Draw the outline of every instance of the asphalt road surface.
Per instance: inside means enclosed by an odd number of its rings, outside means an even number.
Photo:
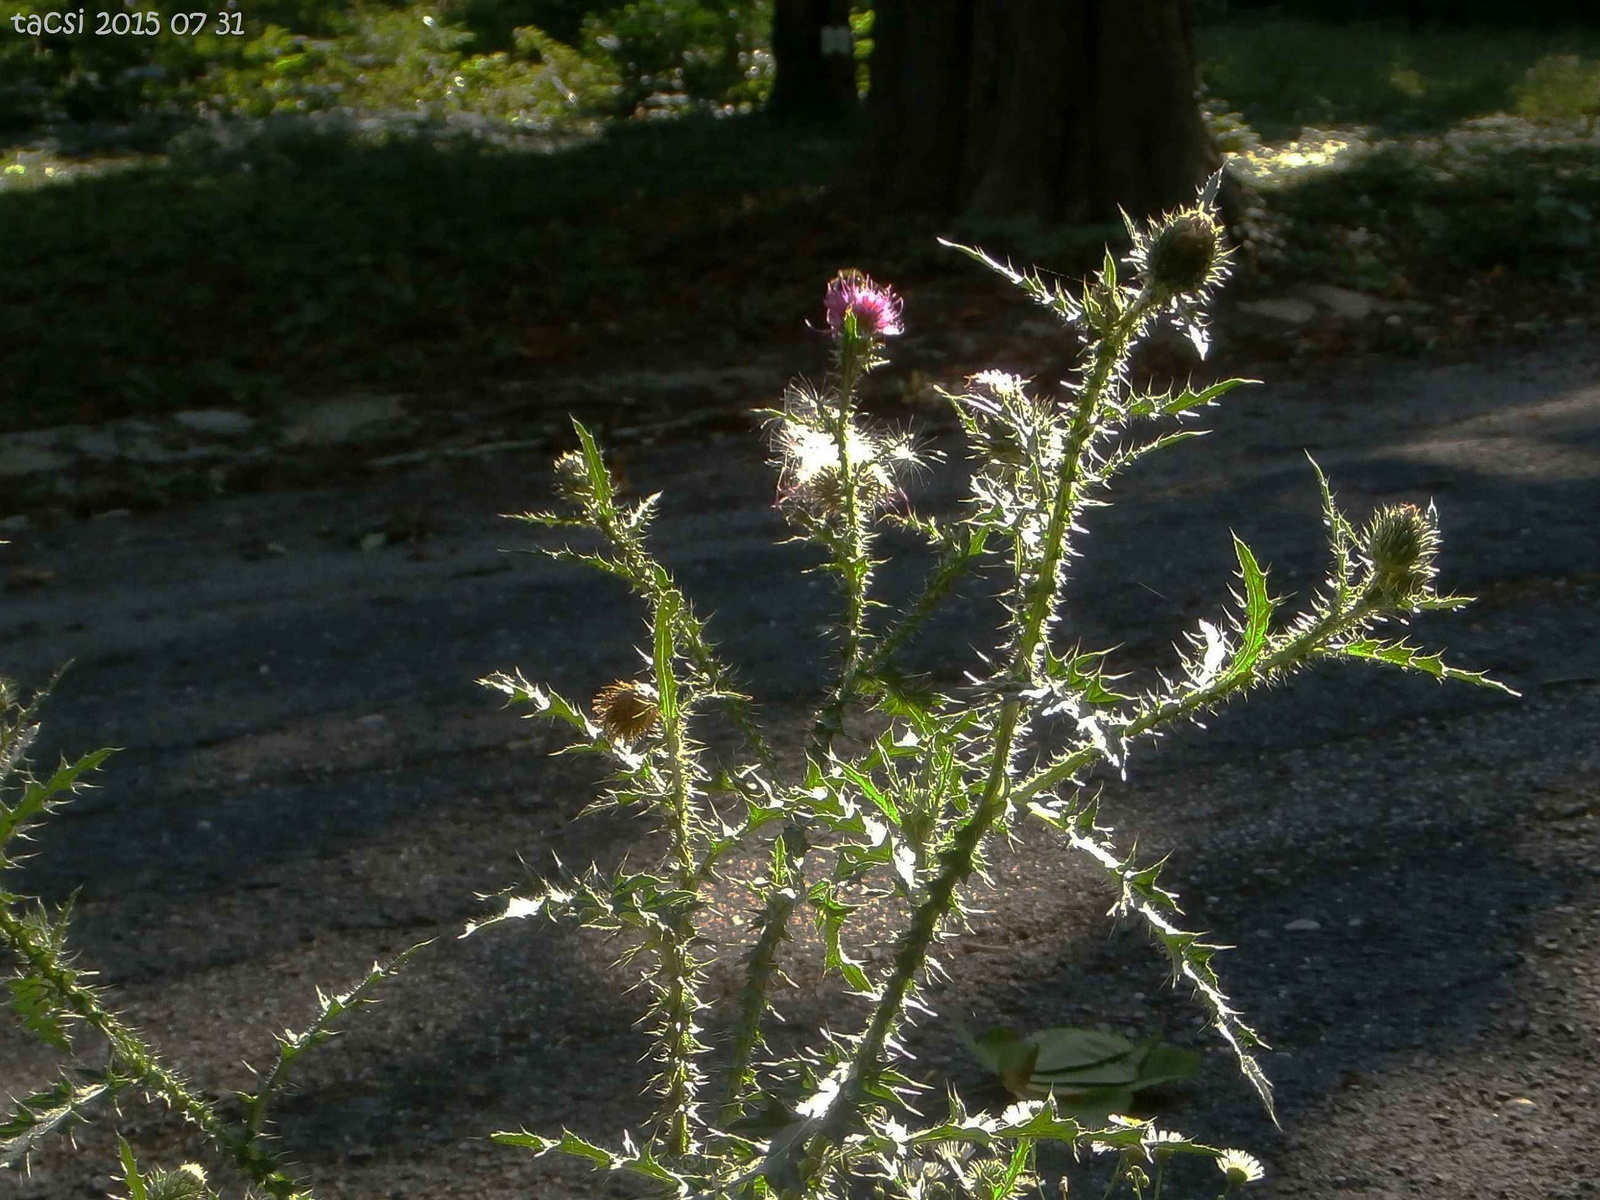
[[[1257,1152],[1269,1170],[1253,1195],[1571,1199],[1597,1193],[1592,1151],[1600,1132],[1600,749],[1600,353],[1571,341],[1491,364],[1361,366],[1355,373],[1236,391],[1210,416],[1211,437],[1154,457],[1124,479],[1115,507],[1095,512],[1064,632],[1141,672],[1169,663],[1174,639],[1220,612],[1235,569],[1229,530],[1251,543],[1277,594],[1307,595],[1326,562],[1311,452],[1357,521],[1382,502],[1436,502],[1444,534],[1441,587],[1483,598],[1469,610],[1419,619],[1413,637],[1519,689],[1522,699],[1375,669],[1323,669],[1140,751],[1106,805],[1126,844],[1175,855],[1169,875],[1194,925],[1239,948],[1221,966],[1240,1008],[1276,1049],[1264,1061],[1278,1088],[1282,1130],[1274,1130],[1139,933],[1104,922],[1110,896],[1042,832],[997,859],[987,911],[931,996],[942,1013],[1027,1026],[1103,1023],[1211,1049],[1200,1081],[1174,1089],[1161,1115],[1177,1129]],[[580,697],[634,668],[642,615],[613,582],[521,553],[541,535],[494,514],[537,506],[549,496],[542,458],[512,455],[313,489],[223,500],[160,514],[35,528],[0,550],[0,670],[33,685],[70,657],[36,758],[122,746],[88,792],[46,830],[14,889],[60,900],[81,886],[74,940],[131,1017],[214,1095],[250,1085],[238,1061],[270,1062],[270,1029],[304,1025],[313,987],[346,984],[388,949],[440,937],[347,1037],[320,1052],[279,1112],[284,1142],[324,1196],[614,1195],[615,1182],[482,1141],[490,1129],[571,1125],[606,1141],[641,1121],[644,1043],[605,946],[547,927],[452,939],[489,893],[551,863],[613,863],[647,831],[623,817],[572,824],[593,778],[473,680],[511,666]],[[625,470],[637,492],[665,491],[655,542],[769,716],[792,720],[822,683],[830,647],[816,635],[836,600],[783,533],[758,439],[730,434],[634,449]],[[98,1125],[0,1188],[31,1200],[105,1193],[109,1143]],[[971,664],[995,610],[979,578],[915,647],[912,664],[952,682]],[[926,1020],[910,1039],[928,1080],[980,1087],[947,1021]],[[172,1118],[128,1101],[126,1130],[149,1164],[176,1165],[194,1146]],[[46,1078],[51,1058],[9,1027],[0,1031],[0,1089],[17,1095]],[[850,1008],[802,986],[784,1015],[848,1026]],[[959,492],[959,457],[914,495],[920,509],[947,510]],[[907,551],[882,577],[888,598],[907,595],[924,560]],[[1214,1195],[1215,1174],[1177,1194]]]

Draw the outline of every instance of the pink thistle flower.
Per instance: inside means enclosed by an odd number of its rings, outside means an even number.
[[[876,284],[870,277],[855,269],[844,269],[829,283],[825,298],[825,308],[828,327],[836,338],[842,335],[846,313],[854,312],[858,333],[863,337],[875,339],[898,335],[904,332],[902,317],[903,302],[889,286]]]

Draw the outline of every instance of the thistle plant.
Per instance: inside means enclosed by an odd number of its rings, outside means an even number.
[[[1212,961],[1220,948],[1181,926],[1176,895],[1158,885],[1162,866],[1119,850],[1103,788],[1145,740],[1326,659],[1356,659],[1488,687],[1504,687],[1386,632],[1411,614],[1468,603],[1436,589],[1440,537],[1433,507],[1385,506],[1360,526],[1342,511],[1314,462],[1332,558],[1319,591],[1287,621],[1252,550],[1235,536],[1239,586],[1221,619],[1199,621],[1156,687],[1119,693],[1108,652],[1070,644],[1061,631],[1070,565],[1085,516],[1143,456],[1198,435],[1182,424],[1246,380],[1157,392],[1130,385],[1129,354],[1160,323],[1175,325],[1205,354],[1205,304],[1228,270],[1212,179],[1193,206],[1129,228],[1132,252],[1113,257],[1076,293],[968,247],[954,247],[1021,290],[1083,341],[1080,370],[1056,392],[993,370],[946,394],[967,441],[971,467],[964,507],[950,520],[916,514],[907,496],[934,455],[860,412],[859,388],[903,329],[903,305],[892,289],[847,270],[829,284],[822,307],[831,368],[819,387],[797,381],[766,415],[779,512],[838,589],[837,654],[829,684],[804,719],[800,761],[778,755],[691,602],[648,545],[658,497],[624,501],[591,432],[575,422],[579,448],[555,461],[556,507],[519,518],[584,538],[545,552],[619,578],[643,602],[649,634],[639,675],[604,682],[585,705],[508,672],[481,681],[571,732],[570,751],[600,755],[614,770],[597,807],[638,808],[656,819],[661,853],[649,867],[565,874],[507,893],[465,932],[540,915],[615,934],[642,981],[655,1070],[648,1128],[604,1146],[576,1133],[500,1132],[494,1140],[624,1173],[657,1198],[1009,1198],[1039,1186],[1038,1144],[1114,1155],[1112,1181],[1141,1198],[1161,1196],[1175,1159],[1211,1160],[1226,1195],[1263,1174],[1244,1151],[1207,1146],[1120,1110],[1138,1083],[1188,1074],[1180,1051],[1066,1030],[973,1042],[1024,1099],[997,1114],[973,1113],[952,1090],[943,1119],[922,1118],[901,1035],[913,1020],[931,1015],[925,985],[964,918],[996,843],[1030,820],[1099,866],[1117,894],[1113,914],[1138,917],[1205,1011],[1271,1115],[1272,1089],[1255,1055],[1264,1043],[1229,1001]],[[26,704],[0,679],[0,942],[11,955],[10,1006],[25,1028],[61,1052],[93,1037],[105,1065],[75,1063],[0,1118],[0,1166],[136,1095],[179,1112],[240,1175],[247,1196],[310,1197],[271,1135],[268,1111],[298,1060],[416,953],[416,945],[319,1005],[305,1031],[279,1035],[276,1062],[227,1105],[209,1100],[119,1014],[66,948],[71,903],[52,909],[6,890],[21,839],[69,799],[112,751],[98,750],[39,779],[26,764],[45,689]],[[1001,577],[1004,618],[966,686],[945,692],[908,672],[901,654],[967,574]],[[815,926],[823,977],[835,976],[863,1007],[854,1029],[823,1029],[796,1050],[768,1045],[797,921]],[[889,616],[874,588],[891,529],[927,542],[935,561],[911,602]],[[208,1200],[217,1194],[197,1164],[143,1170],[121,1140],[123,1183],[131,1200]],[[715,886],[735,872],[754,900],[748,945],[718,948],[704,929]],[[872,971],[854,954],[868,905],[899,914],[887,966]],[[1077,1103],[1085,1070],[1113,1063],[1129,1082],[1099,1114]],[[714,999],[705,972],[715,953],[738,950],[744,982],[730,997]],[[717,720],[737,731],[738,751],[713,757],[700,739]]]
[[[318,990],[316,1015],[306,1029],[276,1035],[277,1058],[252,1091],[238,1093],[228,1111],[201,1093],[124,1018],[112,1009],[106,989],[92,983],[93,972],[79,967],[66,945],[72,901],[53,909],[7,890],[5,877],[19,865],[18,842],[87,785],[85,778],[114,752],[102,747],[40,779],[31,772],[25,756],[40,732],[39,709],[57,680],[53,679],[24,705],[12,682],[0,676],[0,945],[11,953],[13,971],[6,981],[14,1017],[43,1043],[65,1054],[81,1048],[76,1043],[85,1032],[98,1040],[103,1066],[88,1069],[79,1063],[62,1069],[57,1078],[16,1100],[13,1112],[0,1116],[0,1167],[14,1167],[48,1136],[65,1135],[131,1096],[174,1110],[197,1129],[246,1184],[248,1194],[283,1200],[310,1200],[311,1193],[272,1139],[267,1108],[288,1087],[290,1070],[308,1050],[331,1039],[340,1018],[373,1002],[373,992],[427,942],[413,946],[373,969],[348,990],[330,996]],[[214,1200],[216,1194],[198,1163],[141,1171],[130,1143],[118,1136],[123,1183],[129,1200]]]
[[[508,672],[481,681],[571,732],[570,750],[602,755],[615,769],[600,805],[641,809],[658,819],[663,849],[654,867],[561,876],[499,897],[497,909],[465,932],[536,914],[616,934],[646,984],[656,1070],[648,1129],[604,1147],[575,1133],[500,1132],[495,1140],[545,1153],[556,1150],[635,1177],[645,1194],[667,1197],[979,1196],[999,1200],[1035,1186],[1038,1142],[1117,1154],[1115,1178],[1140,1197],[1159,1195],[1174,1156],[1211,1157],[1228,1192],[1262,1174],[1244,1152],[1212,1148],[1123,1114],[1089,1123],[1047,1095],[992,1115],[973,1114],[952,1091],[945,1119],[919,1124],[900,1034],[919,1013],[943,943],[961,930],[974,874],[981,877],[995,842],[1031,819],[1100,866],[1118,895],[1114,913],[1140,917],[1169,961],[1173,982],[1190,985],[1270,1115],[1273,1091],[1254,1053],[1264,1043],[1230,1003],[1212,962],[1219,947],[1180,927],[1176,894],[1158,886],[1162,863],[1141,864],[1118,848],[1101,785],[1145,740],[1323,660],[1354,659],[1501,688],[1383,632],[1409,615],[1468,602],[1435,590],[1439,537],[1434,509],[1389,506],[1358,530],[1315,465],[1332,561],[1310,607],[1286,622],[1251,549],[1235,536],[1240,586],[1224,619],[1200,622],[1157,687],[1120,694],[1105,651],[1067,645],[1060,633],[1068,572],[1087,509],[1103,504],[1113,481],[1147,454],[1198,435],[1181,424],[1247,380],[1153,393],[1129,385],[1129,354],[1160,323],[1175,325],[1205,354],[1205,304],[1228,270],[1211,179],[1194,205],[1144,224],[1128,221],[1133,250],[1121,264],[1111,254],[1078,293],[963,246],[953,247],[1000,275],[1083,339],[1080,371],[1056,393],[992,370],[947,397],[964,431],[972,464],[965,508],[951,521],[914,514],[904,496],[925,456],[909,436],[877,427],[859,411],[859,386],[903,328],[900,298],[858,271],[839,274],[823,302],[832,368],[820,388],[797,381],[767,414],[780,512],[838,588],[837,664],[807,724],[803,762],[779,762],[690,601],[648,547],[658,496],[624,503],[591,432],[575,422],[579,448],[556,461],[557,508],[518,519],[586,538],[545,552],[617,576],[643,603],[650,635],[641,676],[607,683],[587,707]],[[946,694],[906,673],[899,654],[968,572],[1001,569],[1005,620],[969,687]],[[791,927],[804,913],[818,930],[823,967],[865,1005],[851,1032],[824,1029],[803,1049],[779,1055],[766,1047]],[[737,869],[756,904],[751,943],[742,947],[743,985],[718,1023],[725,1044],[707,1044],[713,1019],[704,970],[716,950],[701,931],[711,883]],[[886,527],[925,539],[937,557],[919,592],[902,611],[878,621],[874,584]],[[898,906],[902,919],[886,969],[871,974],[851,952],[852,920],[869,900]],[[695,736],[720,712],[741,732],[743,752],[715,762]]]

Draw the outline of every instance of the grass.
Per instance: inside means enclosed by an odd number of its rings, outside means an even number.
[[[933,233],[982,234],[873,212],[847,182],[856,149],[849,141],[787,134],[756,118],[655,120],[537,132],[464,113],[447,122],[283,116],[178,129],[150,124],[111,133],[70,126],[55,143],[0,152],[0,228],[7,232],[0,319],[9,336],[0,385],[0,430],[211,406],[262,412],[281,397],[373,388],[453,392],[541,367],[633,358],[738,359],[770,339],[792,340],[826,276],[846,263],[901,282],[963,270],[933,247]],[[1584,135],[1585,106],[1600,107],[1600,34],[1551,39],[1504,32],[1418,34],[1376,25],[1331,27],[1267,16],[1200,31],[1206,84],[1222,103],[1264,200],[1255,287],[1276,288],[1311,279],[1399,296],[1448,295],[1511,278],[1555,306],[1588,303],[1587,282],[1600,262],[1600,141]],[[1065,230],[1030,244],[984,234],[998,249],[1084,271],[1106,230]],[[1546,123],[1462,121],[1518,108]],[[1291,145],[1309,119],[1332,130]]]
[[[817,272],[794,270],[795,239],[815,230],[829,262],[845,251],[814,215],[848,148],[840,142],[782,135],[751,121],[674,121],[616,127],[600,138],[560,148],[541,138],[508,145],[407,130],[319,129],[305,121],[275,119],[216,139],[198,132],[176,141],[168,155],[127,158],[110,171],[51,156],[35,160],[0,193],[0,227],[7,229],[7,288],[0,304],[9,333],[3,421],[14,428],[180,407],[258,407],[285,391],[371,386],[441,387],[486,376],[672,338],[725,354],[812,306],[785,297],[796,278],[814,292]],[[74,177],[60,186],[43,175],[47,165]]]
[[[1600,94],[1592,86],[1600,77],[1600,29],[1549,32],[1509,29],[1409,30],[1404,25],[1366,22],[1336,25],[1271,14],[1198,28],[1197,47],[1206,90],[1241,112],[1266,142],[1280,142],[1298,137],[1303,129],[1366,126],[1381,136],[1439,133],[1469,119],[1502,112],[1555,119],[1600,109]],[[1574,59],[1579,68],[1568,79],[1559,68],[1562,58]]]
[[[1256,284],[1267,289],[1302,281],[1331,282],[1392,297],[1450,301],[1474,290],[1501,293],[1510,286],[1552,308],[1592,304],[1588,281],[1600,261],[1600,143],[1593,136],[1600,111],[1600,30],[1572,30],[1554,34],[1512,29],[1411,30],[1400,24],[1366,23],[1335,25],[1267,14],[1197,31],[1203,79],[1215,109],[1229,109],[1244,167],[1263,191],[1268,239]]]

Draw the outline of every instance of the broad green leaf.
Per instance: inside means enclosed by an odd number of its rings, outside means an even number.
[[[962,1025],[961,1031],[970,1048],[981,1063],[999,1078],[1006,1087],[1015,1094],[1020,1094],[1032,1075],[1039,1051],[1038,1047],[1013,1030],[1003,1027],[993,1027],[974,1040]]]
[[[1036,1074],[1076,1070],[1128,1055],[1134,1047],[1128,1039],[1115,1034],[1095,1030],[1067,1027],[1054,1027],[1034,1033],[1026,1039],[1039,1047],[1038,1059],[1034,1069]]]
[[[1147,1045],[1138,1069],[1137,1088],[1142,1089],[1153,1087],[1168,1082],[1197,1077],[1201,1070],[1202,1056],[1199,1051],[1180,1048],[1163,1042],[1156,1042]]]
[[[1133,1085],[1138,1078],[1138,1067],[1136,1062],[1125,1056],[1080,1069],[1049,1072],[1035,1070],[1027,1081],[1035,1088],[1053,1089],[1059,1094],[1072,1094],[1099,1088]]]

